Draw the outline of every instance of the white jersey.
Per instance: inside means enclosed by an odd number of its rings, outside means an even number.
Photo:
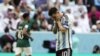
[[[61,20],[61,23],[64,28],[66,28],[66,31],[64,32],[62,32],[58,30],[57,32],[57,36],[56,47],[56,51],[68,48],[72,48],[71,35],[72,33],[70,25],[68,18],[68,17],[65,18],[64,16]]]

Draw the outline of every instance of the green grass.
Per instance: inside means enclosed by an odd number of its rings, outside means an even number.
[[[73,56],[100,56],[100,54],[73,54]],[[34,54],[31,56],[56,56],[56,54]],[[0,53],[0,56],[15,56],[14,53]]]

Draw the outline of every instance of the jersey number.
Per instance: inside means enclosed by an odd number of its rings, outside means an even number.
[[[24,37],[21,29],[19,32],[18,30],[18,37],[19,39],[23,39]]]
[[[65,52],[62,52],[62,56],[67,56],[67,54],[68,56],[67,51],[63,51]]]

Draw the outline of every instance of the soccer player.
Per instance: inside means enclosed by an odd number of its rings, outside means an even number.
[[[53,17],[54,23],[53,31],[56,35],[57,34],[56,48],[56,55],[59,56],[72,56],[72,50],[71,37],[71,30],[68,18],[67,16],[63,16],[63,13],[60,13],[57,8],[54,7],[49,10],[49,14],[51,17],[52,19]]]
[[[17,42],[16,46],[15,55],[17,56],[21,56],[22,52],[25,52],[25,55],[28,56],[32,56],[32,50],[30,46],[29,40],[30,38],[33,42],[33,40],[30,36],[30,31],[31,27],[30,29],[29,18],[29,13],[25,13],[23,16],[23,22],[20,23],[18,27],[18,30],[16,34],[17,39],[16,44]]]

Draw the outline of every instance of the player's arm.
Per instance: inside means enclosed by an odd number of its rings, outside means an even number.
[[[25,25],[25,26],[22,31],[23,33],[23,35],[25,35],[29,37],[30,36],[27,31],[28,27],[28,25]]]
[[[60,31],[65,32],[66,30],[66,28],[62,25],[60,21],[57,21],[57,25],[58,25]]]
[[[24,28],[23,30],[23,34],[29,37],[30,37],[30,36],[27,31],[27,28]]]
[[[15,35],[16,36],[16,40],[18,40],[18,30]]]
[[[31,39],[32,42],[33,40],[31,36],[30,38],[30,34],[27,32],[28,26],[29,25],[25,25],[25,26],[23,30],[23,34],[27,36],[27,37]]]
[[[54,26],[52,28],[53,33],[56,34],[57,32],[57,28],[58,30],[57,26],[58,28],[57,23],[54,23]]]

